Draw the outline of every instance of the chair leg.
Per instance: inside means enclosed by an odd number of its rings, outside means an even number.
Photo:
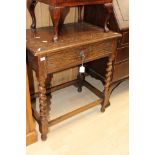
[[[31,16],[32,20],[31,29],[34,31],[36,28],[36,22],[35,11],[35,7],[37,3],[37,0],[27,0],[27,8]]]
[[[64,7],[57,7],[49,6],[49,10],[53,24],[53,34],[54,32],[53,41],[55,42],[59,41],[58,40],[59,24],[60,18],[62,14]]]
[[[78,78],[78,92],[82,92],[82,88],[85,78],[85,74],[83,73],[78,73],[77,80]]]

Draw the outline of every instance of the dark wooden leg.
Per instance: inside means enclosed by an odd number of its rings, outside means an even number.
[[[78,92],[82,92],[82,88],[85,78],[85,74],[83,73],[78,73],[77,79],[78,81]]]
[[[39,102],[40,112],[40,116],[39,129],[41,134],[41,138],[42,140],[46,140],[48,131],[48,126],[47,109],[47,105],[46,88],[47,75],[46,68],[47,64],[46,66],[47,61],[46,63],[46,58],[42,56],[41,56],[39,57],[38,58],[38,71],[36,73],[37,79],[38,77],[39,86],[38,90],[39,94]],[[44,58],[44,60],[41,59]]]
[[[82,12],[83,6],[78,6],[78,22],[82,22],[83,18],[82,20]]]
[[[51,87],[51,81],[53,77],[53,74],[48,74],[45,82],[46,88],[46,89],[50,89]],[[51,94],[50,91],[49,94]]]
[[[104,87],[104,92],[103,90],[104,95],[104,99],[102,103],[101,102],[102,107],[101,108],[101,112],[104,112],[105,111],[105,107],[109,104],[110,90],[109,92],[110,87],[110,83],[112,79],[113,68],[113,64],[114,56],[113,55],[109,57],[109,62],[108,60],[106,71],[105,80],[104,84],[105,82]]]
[[[48,116],[51,109],[50,106],[51,108],[51,103],[52,95],[50,91],[48,94],[46,92],[47,98],[47,116]],[[46,90],[50,89],[52,87],[51,82],[53,75],[54,74],[49,74],[47,77],[45,82]]]
[[[63,7],[57,7],[49,6],[49,9],[51,17],[53,24],[53,29],[54,33],[53,31],[54,34],[53,41],[56,42],[58,41],[58,34],[59,28],[58,30],[59,25],[59,21],[63,10],[65,8]]]
[[[62,12],[61,15],[59,22],[59,28],[62,28],[63,25],[66,17],[70,10],[70,7],[65,7]]]
[[[27,0],[27,7],[32,19],[31,29],[34,30],[36,29],[36,22],[35,11],[35,7],[37,3],[37,0]]]
[[[104,31],[107,32],[109,31],[108,25],[111,15],[113,11],[113,8],[112,3],[107,3],[106,5],[105,3],[106,12],[107,10],[107,15],[105,21],[104,27]]]
[[[46,79],[41,78],[43,79],[39,79],[39,95],[40,111],[40,122],[39,129],[41,133],[41,138],[42,140],[46,140],[48,131],[48,127],[47,112],[47,104],[46,99],[47,99],[46,95],[45,80]]]

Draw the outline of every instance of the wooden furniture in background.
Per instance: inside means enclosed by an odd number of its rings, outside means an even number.
[[[98,104],[101,104],[101,111],[104,111],[109,102],[109,88],[112,75],[113,65],[117,42],[118,38],[122,35],[112,32],[104,33],[102,28],[99,28],[90,24],[84,23],[75,23],[73,24],[66,24],[62,30],[59,36],[59,41],[56,43],[51,42],[51,36],[52,32],[51,31],[52,27],[39,28],[34,32],[27,30],[27,56],[28,60],[29,68],[33,69],[36,73],[39,84],[39,96],[40,110],[39,114],[34,108],[33,110],[33,114],[36,120],[39,124],[39,128],[41,135],[42,140],[46,140],[48,131],[48,127],[66,119],[78,113],[88,109]],[[97,101],[89,104],[50,121],[48,121],[47,116],[46,88],[46,80],[48,76],[54,73],[70,68],[81,65],[81,52],[85,55],[85,64],[87,67],[86,63],[95,60],[105,57],[108,58],[106,70],[105,79],[104,77],[105,88],[103,92],[101,92],[93,87],[92,85],[85,81],[83,77],[83,73],[79,74],[77,81],[74,81],[74,83],[78,83],[79,91],[81,91],[83,85],[90,89],[95,94],[101,98]],[[62,86],[57,86],[59,87],[53,89],[53,91],[62,88]],[[67,86],[70,84],[64,84]]]
[[[29,89],[29,85],[27,71],[26,72],[26,145],[32,144],[33,143],[37,141],[37,132],[36,132],[33,120],[31,106],[30,94]]]
[[[113,8],[114,10],[110,19],[108,26],[110,29],[116,32],[118,32],[122,34],[122,38],[118,42],[116,55],[113,78],[112,83],[115,83],[120,82],[125,79],[129,77],[129,36],[128,17],[128,0],[113,0]],[[107,11],[105,6],[103,5],[95,5],[91,6],[85,6],[84,11],[84,21],[85,21],[98,26],[104,27],[104,23],[106,19]],[[91,62],[89,65],[89,66],[92,70],[92,76],[94,71],[95,72],[100,75],[99,78],[100,79],[102,80],[105,72],[106,65],[105,61],[101,60],[96,60],[98,61]]]
[[[32,23],[31,27],[34,31],[36,28],[36,22],[35,11],[35,7],[38,1],[49,5],[49,9],[51,17],[53,24],[53,32],[52,37],[54,42],[56,42],[58,39],[59,28],[63,25],[65,18],[69,11],[69,7],[79,6],[77,7],[79,7],[78,12],[79,10],[78,17],[79,21],[81,21],[82,17],[81,13],[82,11],[82,6],[86,5],[99,4],[105,4],[105,5],[107,8],[108,12],[108,16],[106,16],[106,20],[104,24],[105,31],[108,31],[108,29],[107,25],[110,15],[112,12],[112,0],[66,0],[37,0],[28,0],[27,3],[27,7],[31,15],[32,19]]]
[[[36,28],[48,26],[53,26],[53,23],[52,23],[49,11],[49,6],[46,4],[38,2],[35,8],[35,14],[37,22],[36,23]],[[78,18],[77,20],[77,8],[73,7],[71,9],[70,7],[70,12],[68,14],[65,19],[65,22],[63,23],[68,23],[77,22]],[[30,29],[31,28],[32,20],[31,16],[27,8],[26,10],[26,29]]]

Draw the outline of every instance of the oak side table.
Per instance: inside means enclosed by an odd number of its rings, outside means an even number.
[[[53,24],[53,33],[54,33],[53,37],[53,41],[56,42],[58,39],[59,28],[61,28],[64,22],[66,16],[67,16],[70,7],[78,6],[78,21],[81,21],[82,19],[82,14],[81,16],[82,9],[84,5],[102,4],[106,4],[105,5],[108,11],[108,15],[106,17],[105,26],[104,24],[104,29],[106,32],[109,31],[107,24],[110,18],[112,11],[112,0],[27,0],[27,7],[32,18],[32,23],[31,27],[33,31],[34,30],[36,29],[36,22],[35,11],[35,7],[37,3],[37,2],[41,2],[46,4],[49,5],[49,10]]]
[[[52,27],[37,28],[35,32],[27,29],[27,41],[26,46],[27,50],[27,59],[29,67],[36,72],[36,74],[39,84],[39,96],[40,110],[39,114],[34,108],[33,111],[33,115],[39,124],[39,128],[41,133],[42,140],[46,140],[48,131],[48,127],[64,120],[81,112],[99,104],[101,104],[101,111],[104,112],[105,108],[109,102],[109,86],[111,81],[113,69],[113,64],[117,45],[117,41],[121,36],[121,34],[110,31],[106,33],[100,28],[83,22],[81,23],[66,24],[60,32],[59,41],[56,43],[53,42],[51,37],[52,31]],[[104,83],[105,83],[103,92],[101,92],[85,80],[85,73],[79,73],[77,78],[78,90],[80,93],[82,90],[82,86],[85,86],[98,96],[100,99],[94,102],[84,106],[57,118],[53,120],[48,121],[47,117],[46,86],[46,81],[49,75],[51,76],[54,73],[70,68],[81,65],[81,60],[84,56],[84,65],[86,66],[87,62],[99,59],[104,57],[108,58],[106,73],[104,76]]]

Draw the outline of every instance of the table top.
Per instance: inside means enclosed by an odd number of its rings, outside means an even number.
[[[112,3],[112,0],[37,0],[40,2],[51,5],[56,6],[74,6],[81,5],[96,4],[101,4],[108,3]]]
[[[72,23],[63,25],[63,27],[64,28],[60,29],[59,39],[58,42],[55,43],[52,41],[53,31],[52,32],[53,27],[45,27],[36,29],[36,32],[32,32],[31,30],[27,30],[26,33],[26,47],[32,54],[36,56],[49,53],[58,51],[64,49],[74,47],[76,47],[89,44],[110,39],[115,38],[121,37],[121,34],[114,32],[110,31],[105,33],[103,29],[99,27],[86,23],[82,22],[84,23]]]

